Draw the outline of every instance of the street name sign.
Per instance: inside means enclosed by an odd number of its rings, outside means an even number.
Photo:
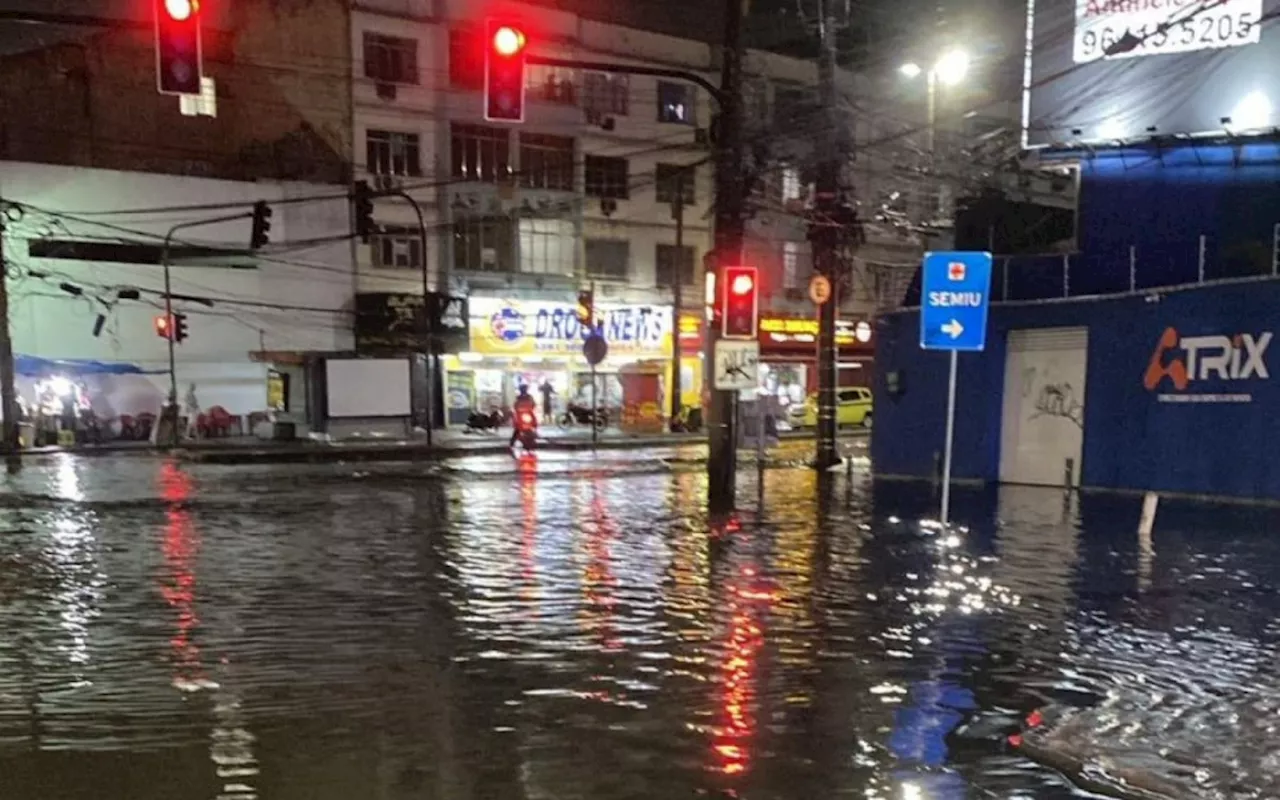
[[[720,339],[715,342],[714,359],[714,386],[717,390],[732,391],[750,391],[758,389],[759,347],[758,341]]]
[[[925,253],[922,274],[922,285],[920,346],[925,349],[956,351],[982,351],[985,346],[993,258],[991,253],[971,251],[941,251]]]

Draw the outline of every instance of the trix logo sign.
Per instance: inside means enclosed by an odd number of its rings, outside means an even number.
[[[1182,337],[1171,326],[1164,331],[1152,356],[1144,376],[1144,387],[1151,392],[1166,385],[1179,392],[1187,390],[1191,384],[1200,381],[1241,381],[1251,379],[1269,379],[1269,373],[1264,357],[1273,337],[1272,332],[1264,332],[1256,336],[1244,332],[1230,337],[1223,335]],[[1250,402],[1251,395],[1160,395],[1162,400],[1196,399],[1205,402]]]

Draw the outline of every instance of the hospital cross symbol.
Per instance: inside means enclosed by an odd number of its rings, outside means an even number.
[[[966,265],[962,262],[951,262],[948,267],[948,276],[951,281],[964,281],[966,273]]]

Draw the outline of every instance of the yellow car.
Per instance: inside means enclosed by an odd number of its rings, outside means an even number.
[[[873,403],[871,389],[863,387],[851,387],[838,390],[837,425],[842,426],[859,426],[869,429],[873,422]],[[817,423],[817,393],[810,395],[802,406],[793,406],[790,411],[791,424],[796,427],[815,427]]]

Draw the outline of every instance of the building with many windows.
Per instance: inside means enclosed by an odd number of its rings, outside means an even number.
[[[590,380],[575,314],[575,293],[592,287],[611,353],[598,369],[597,392],[607,406],[621,406],[627,374],[657,372],[669,387],[674,348],[681,349],[683,401],[700,404],[703,261],[711,246],[713,98],[686,81],[531,65],[527,70],[526,120],[518,125],[487,123],[482,112],[486,5],[460,0],[382,1],[361,4],[353,15],[355,173],[381,192],[408,194],[421,211],[425,242],[414,207],[399,196],[380,197],[375,208],[380,232],[359,250],[358,291],[365,294],[421,294],[424,288],[469,297],[470,347],[444,359],[445,417],[457,422],[469,408],[509,403],[517,384],[552,385],[559,402],[587,402]],[[780,367],[772,372],[787,399],[802,399],[811,380],[813,306],[805,291],[812,271],[804,217],[808,178],[798,165],[814,116],[816,66],[811,62],[754,51],[747,58],[749,139],[754,159],[748,258],[762,270],[765,359],[775,350]],[[539,7],[504,4],[502,13],[530,30],[530,52],[546,56],[686,69],[718,81],[718,52],[701,42],[610,25]],[[869,344],[853,333],[858,317],[852,315],[843,340],[869,354]],[[681,310],[674,309],[677,284]]]

